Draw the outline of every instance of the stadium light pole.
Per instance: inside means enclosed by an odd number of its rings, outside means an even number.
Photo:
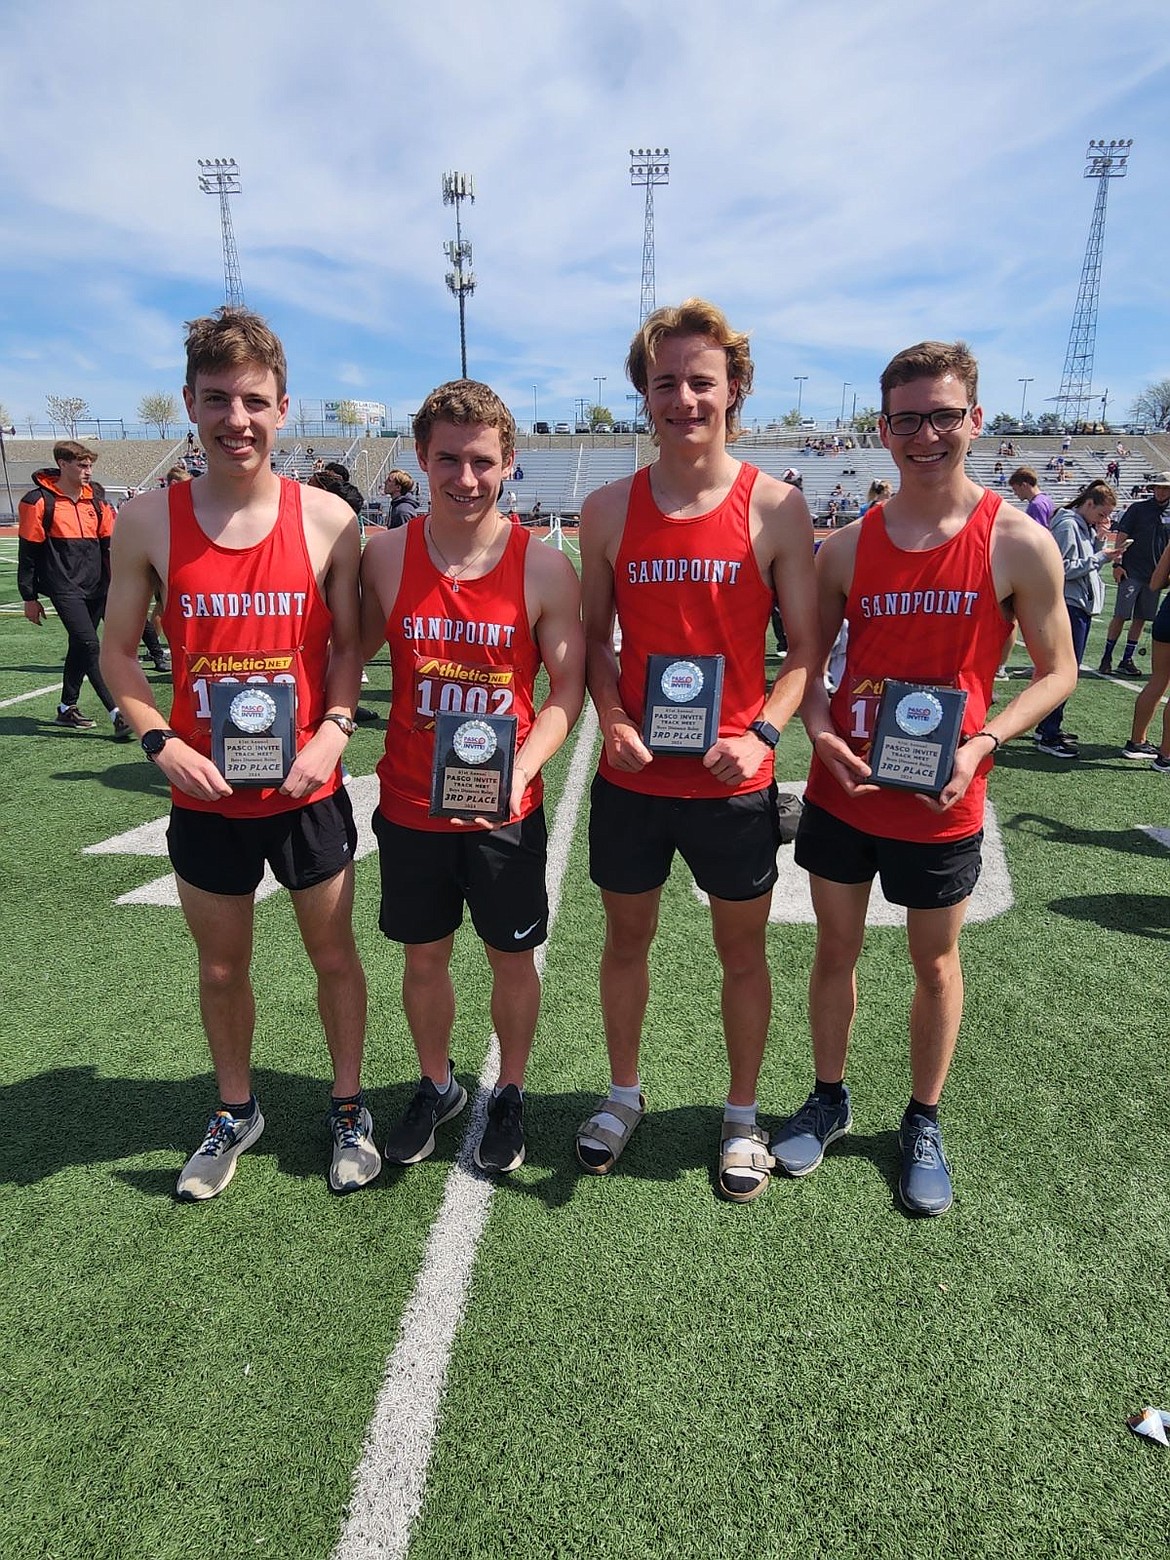
[[[225,283],[225,303],[230,308],[241,309],[244,305],[238,255],[228,201],[228,196],[240,193],[240,170],[234,158],[196,159],[201,171],[197,179],[202,192],[218,196],[220,204],[221,228]]]
[[[535,432],[535,424],[538,419],[537,398],[537,384],[534,383],[532,387],[533,395],[533,432]]]
[[[594,379],[597,386],[597,404],[600,408],[602,404],[602,388],[606,380],[607,376],[601,375],[594,375]]]
[[[1028,385],[1034,381],[1035,376],[1021,377],[1019,380],[1023,387],[1021,402],[1020,422],[1023,423],[1025,415],[1026,398]]]
[[[797,413],[799,418],[801,411],[802,405],[803,383],[807,381],[808,375],[793,376],[798,385],[798,394]]]
[[[444,205],[454,205],[456,221],[456,240],[444,243],[444,252],[453,268],[446,276],[446,284],[457,300],[459,312],[461,371],[462,379],[468,378],[467,365],[465,314],[466,298],[475,292],[476,278],[471,270],[472,248],[470,242],[463,240],[461,226],[461,204],[464,200],[475,203],[474,181],[471,176],[452,171],[443,175],[442,185]]]
[[[669,181],[669,148],[630,148],[630,185],[645,187],[644,233],[639,324],[643,323],[655,307],[655,271],[653,190],[655,185],[666,185]]]
[[[846,395],[847,390],[851,387],[851,382],[844,382],[842,390],[841,409],[839,422],[843,424],[844,420]]]

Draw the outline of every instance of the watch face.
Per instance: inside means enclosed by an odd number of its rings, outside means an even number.
[[[141,745],[146,755],[152,759],[156,758],[161,751],[167,740],[174,734],[170,730],[156,729],[147,733],[141,740]]]

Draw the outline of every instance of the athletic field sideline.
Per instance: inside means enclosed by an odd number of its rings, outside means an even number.
[[[65,640],[54,618],[38,631],[18,615],[14,540],[0,540],[0,752],[9,789],[3,834],[3,1132],[0,1166],[4,1342],[0,1554],[28,1560],[200,1560],[215,1554],[296,1560],[760,1557],[1162,1556],[1166,1551],[1170,1458],[1127,1432],[1127,1412],[1170,1402],[1166,1323],[1170,1085],[1163,1037],[1170,919],[1170,785],[1121,756],[1136,687],[1085,674],[1065,720],[1082,738],[1078,764],[1041,756],[1025,738],[1004,750],[990,788],[1011,887],[998,910],[963,933],[968,1013],[943,1111],[958,1200],[947,1218],[914,1222],[896,1207],[896,1124],[906,1097],[906,971],[896,926],[875,925],[866,944],[853,1065],[855,1128],[807,1181],[781,1181],[746,1208],[717,1200],[712,1175],[726,1078],[706,913],[682,870],[668,884],[654,959],[643,1076],[652,1111],[609,1179],[578,1173],[571,1134],[607,1081],[595,988],[603,916],[586,874],[582,787],[593,770],[596,728],[583,722],[548,774],[548,811],[565,846],[540,1029],[529,1077],[529,1162],[497,1187],[455,1164],[469,1115],[445,1129],[435,1158],[341,1201],[326,1192],[326,1061],[309,973],[283,893],[257,910],[258,1089],[269,1127],[222,1199],[192,1208],[172,1201],[176,1170],[197,1141],[215,1094],[197,1016],[193,947],[172,904],[116,901],[167,879],[156,826],[168,806],[159,777],[134,747],[52,726]],[[356,923],[372,991],[366,1081],[380,1138],[411,1092],[415,1062],[398,1001],[401,955],[376,932],[377,864],[359,861]],[[759,1097],[767,1126],[802,1101],[811,1079],[804,997],[813,927],[797,915],[769,928],[776,1007]],[[486,963],[471,936],[457,944],[456,1070],[471,1088],[490,1059]],[[366,814],[380,733],[360,727],[347,757]],[[791,729],[778,750],[781,783],[804,780],[808,742]],[[385,715],[388,669],[383,657],[363,700]]]

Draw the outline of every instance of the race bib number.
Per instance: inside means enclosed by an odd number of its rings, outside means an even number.
[[[414,674],[414,729],[433,730],[438,714],[507,716],[513,713],[514,693],[514,669],[509,666],[488,666],[467,664],[444,657],[416,655]]]
[[[844,735],[853,749],[864,757],[872,743],[885,679],[864,678],[858,681],[848,693],[847,701],[842,700],[846,718]]]
[[[212,712],[210,691],[213,684],[222,683],[258,684],[281,683],[296,685],[296,652],[289,650],[235,653],[189,652],[187,656],[187,673],[196,718],[201,724],[210,726]]]

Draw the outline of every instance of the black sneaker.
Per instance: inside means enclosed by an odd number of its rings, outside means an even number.
[[[121,742],[126,742],[131,740],[133,736],[133,729],[120,713],[116,713],[113,718],[113,732],[114,740]]]
[[[467,1104],[467,1093],[452,1072],[449,1087],[441,1092],[429,1078],[423,1078],[401,1119],[392,1130],[385,1145],[384,1156],[387,1161],[401,1165],[419,1163],[434,1152],[436,1128],[444,1122],[459,1114]]]
[[[62,726],[78,730],[94,728],[96,724],[94,720],[84,716],[76,705],[71,705],[63,709],[59,709],[55,718],[55,723]]]
[[[1151,766],[1152,770],[1164,774],[1170,773],[1170,756],[1164,757],[1159,752],[1159,756],[1155,757]]]
[[[852,1123],[849,1090],[844,1086],[840,1103],[834,1104],[814,1091],[798,1112],[781,1124],[769,1146],[777,1167],[792,1177],[801,1177],[814,1171],[821,1164],[826,1147],[850,1131]]]
[[[1113,665],[1111,656],[1106,655],[1102,657],[1097,670],[1100,675],[1113,675]]]
[[[1079,759],[1079,750],[1076,745],[1065,740],[1062,736],[1050,739],[1038,738],[1036,745],[1038,750],[1043,753],[1063,759]]]
[[[939,1125],[919,1113],[903,1117],[899,1132],[899,1142],[902,1152],[902,1166],[898,1186],[899,1198],[909,1211],[929,1216],[936,1216],[946,1213],[953,1203],[953,1190]]]
[[[169,651],[162,651],[153,660],[155,670],[161,673],[170,673],[172,670],[172,661]]]
[[[490,1101],[487,1114],[487,1123],[481,1140],[474,1150],[475,1163],[483,1170],[505,1173],[515,1170],[525,1161],[525,1143],[523,1127],[523,1098],[516,1085],[508,1085]]]
[[[1056,735],[1056,739],[1069,744],[1075,744],[1079,743],[1079,734],[1071,732],[1063,728]],[[1039,731],[1033,732],[1033,739],[1037,744],[1043,740]]]
[[[1128,656],[1119,663],[1115,675],[1122,677],[1131,677],[1137,679],[1142,679],[1144,674]]]
[[[1150,759],[1158,757],[1158,750],[1155,745],[1147,741],[1138,742],[1128,741],[1121,750],[1121,756],[1126,759],[1135,760]]]

